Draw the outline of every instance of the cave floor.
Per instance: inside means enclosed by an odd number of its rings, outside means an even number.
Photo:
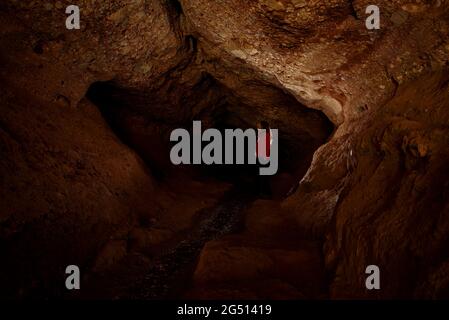
[[[105,270],[88,275],[81,299],[127,299],[150,300],[188,298],[201,298],[212,291],[212,298],[216,292],[216,288],[204,288],[194,283],[195,274],[202,252],[207,244],[232,242],[232,247],[252,248],[256,251],[265,250],[269,252],[276,250],[276,244],[282,243],[283,248],[290,247],[297,253],[298,246],[314,253],[307,269],[318,269],[310,279],[320,278],[319,283],[324,282],[324,273],[320,265],[316,266],[316,255],[321,256],[320,245],[311,241],[304,242],[302,235],[289,236],[290,231],[286,226],[285,233],[287,240],[265,231],[260,234],[254,233],[246,220],[246,214],[256,211],[260,213],[261,225],[266,219],[266,214],[277,215],[276,219],[282,219],[282,214],[277,207],[277,201],[260,200],[251,185],[244,181],[239,184],[231,184],[220,181],[197,181],[191,180],[179,185],[178,181],[168,181],[161,191],[164,195],[158,204],[162,215],[138,228],[141,229],[130,234],[128,254]],[[229,269],[237,268],[236,273],[247,268],[245,258],[241,259],[225,252],[223,258],[231,258],[233,266]],[[289,288],[288,296],[294,291],[292,297],[301,298],[308,296],[301,293],[303,288]],[[241,283],[226,283],[227,290],[240,290]],[[270,290],[268,285],[265,290],[257,287],[243,289],[259,292]],[[279,279],[265,279],[260,283],[274,282],[277,287]],[[219,260],[209,264],[213,268],[216,263],[221,264]],[[274,233],[278,232],[279,226],[274,225]],[[301,263],[309,264],[302,256]],[[271,257],[276,265],[277,257]],[[308,278],[307,271],[304,277]],[[323,297],[327,294],[321,293]]]
[[[153,299],[176,298],[180,296],[189,288],[193,272],[201,250],[207,242],[241,230],[243,221],[242,212],[257,199],[244,185],[233,185],[221,182],[189,181],[180,185],[177,181],[169,181],[160,192],[163,196],[159,197],[158,204],[161,216],[150,221],[151,226],[142,226],[130,238],[140,238],[144,237],[143,244],[137,243],[143,239],[130,239],[131,247],[128,253],[120,262],[97,274],[90,275],[85,293],[81,298],[98,298]]]

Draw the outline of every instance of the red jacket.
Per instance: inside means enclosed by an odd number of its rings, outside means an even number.
[[[269,158],[270,156],[270,151],[272,140],[271,134],[271,130],[266,130],[265,133],[260,133],[256,144],[256,153],[257,157]]]

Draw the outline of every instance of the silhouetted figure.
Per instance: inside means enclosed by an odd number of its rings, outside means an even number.
[[[258,136],[256,146],[256,155],[257,159],[269,160],[270,156],[270,151],[273,140],[272,139],[272,133],[268,121],[261,121],[256,128],[260,129],[264,129],[266,132],[258,132]],[[259,195],[269,197],[271,196],[270,176],[261,176],[259,175],[257,180]]]
[[[272,143],[272,134],[268,122],[264,121],[263,121],[258,124],[258,129],[263,129],[266,131],[263,133],[258,133],[258,137],[256,147],[256,152],[257,158],[269,159],[270,155],[270,151]]]

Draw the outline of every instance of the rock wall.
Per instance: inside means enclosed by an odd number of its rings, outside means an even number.
[[[367,265],[378,265],[382,271],[382,288],[374,297],[379,298],[447,298],[447,275],[435,276],[444,269],[448,256],[448,179],[446,167],[448,156],[448,129],[449,75],[446,71],[429,75],[400,88],[394,99],[387,103],[360,135],[354,141],[355,168],[342,190],[325,243],[326,264],[334,276],[331,288],[331,296],[337,298],[348,297],[373,298],[372,294],[366,290],[362,275]]]

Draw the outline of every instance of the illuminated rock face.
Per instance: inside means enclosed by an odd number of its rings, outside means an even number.
[[[449,220],[448,186],[449,177],[445,168],[448,156],[447,124],[449,117],[446,111],[449,101],[449,73],[441,72],[420,79],[400,88],[395,97],[375,116],[371,125],[365,126],[365,132],[352,140],[357,164],[352,174],[347,179],[340,199],[335,209],[332,228],[327,234],[325,250],[327,264],[335,274],[330,293],[332,297],[347,297],[356,296],[364,298],[374,297],[372,293],[365,290],[363,281],[357,276],[369,264],[379,265],[383,273],[383,289],[375,293],[374,298],[416,297],[441,298],[447,297],[447,276],[440,275],[447,263],[448,256],[446,248],[448,242],[447,231]]]
[[[191,180],[191,172],[172,170],[169,159],[169,138],[171,130],[200,119],[206,127],[223,126],[253,128],[263,119],[280,130],[280,174],[270,183],[281,199],[294,184],[297,190],[286,200],[257,201],[244,214],[244,231],[207,244],[201,252],[198,266],[193,275],[194,286],[186,295],[205,297],[288,297],[339,298],[444,297],[448,291],[446,240],[448,205],[447,151],[449,39],[449,5],[447,1],[376,1],[381,10],[381,30],[367,30],[365,24],[367,1],[216,0],[78,1],[81,12],[81,30],[65,29],[65,9],[61,3],[5,0],[0,5],[0,50],[2,95],[0,99],[1,196],[0,203],[0,262],[0,282],[5,283],[0,294],[17,297],[38,294],[60,295],[58,287],[65,266],[76,260],[84,270],[98,270],[139,253],[148,264],[159,248],[195,221],[195,212],[213,204],[227,187],[193,183],[197,198],[180,196],[176,184],[154,183],[160,176],[178,174]],[[370,293],[364,287],[366,265],[377,264],[382,271],[382,290]],[[235,259],[246,265],[245,273]]]

